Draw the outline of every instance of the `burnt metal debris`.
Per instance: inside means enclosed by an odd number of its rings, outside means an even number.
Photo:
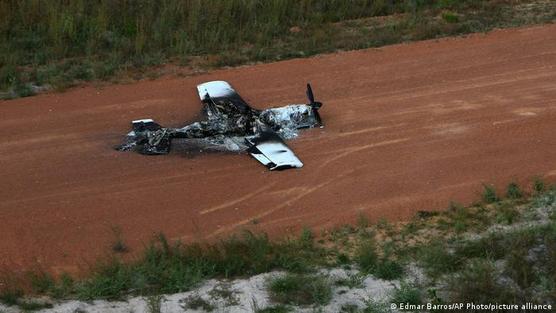
[[[299,129],[323,126],[319,113],[322,103],[315,101],[311,86],[307,83],[307,90],[308,104],[293,104],[282,107],[260,110],[250,107],[226,81],[212,81],[198,85],[197,89],[202,102],[204,119],[179,128],[162,127],[151,119],[141,119],[132,121],[132,131],[128,133],[124,142],[116,149],[122,151],[135,150],[142,154],[151,155],[157,155],[169,153],[173,139],[184,139],[194,141],[199,145],[216,147],[220,150],[235,151],[246,151],[271,170],[278,170],[303,167],[302,163],[284,142],[285,139],[291,139],[296,137]]]

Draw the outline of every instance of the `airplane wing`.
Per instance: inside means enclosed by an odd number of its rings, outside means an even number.
[[[224,81],[210,81],[198,85],[197,88],[200,99],[205,106],[206,111],[208,115],[231,114],[250,114],[253,110],[240,96],[231,86],[230,84]]]
[[[303,166],[303,164],[296,156],[293,152],[275,132],[268,130],[266,130],[254,136],[245,138],[245,141],[248,146],[247,151],[256,159],[271,170],[281,170],[291,168],[299,168]]]

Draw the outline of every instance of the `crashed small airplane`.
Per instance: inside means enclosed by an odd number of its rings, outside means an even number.
[[[210,147],[220,150],[235,151],[246,151],[257,160],[271,170],[281,170],[291,168],[301,168],[303,164],[285,143],[284,139],[296,138],[298,129],[319,127],[323,125],[318,111],[323,104],[315,101],[311,86],[307,83],[307,90],[308,104],[293,104],[278,108],[260,110],[250,107],[226,81],[210,81],[197,86],[198,93],[203,105],[203,113],[206,119],[178,128],[170,128],[162,127],[151,119],[141,119],[132,121],[132,131],[128,133],[123,144],[117,147],[117,150],[126,151],[134,149],[143,154],[156,155],[169,153],[172,139],[180,138],[193,141],[194,145],[205,148]]]

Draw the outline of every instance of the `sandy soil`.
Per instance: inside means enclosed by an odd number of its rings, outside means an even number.
[[[296,231],[303,226],[325,228],[355,220],[359,214],[365,214],[372,222],[380,218],[405,219],[418,210],[439,210],[445,208],[450,200],[466,203],[477,199],[483,182],[493,183],[501,188],[514,178],[523,183],[535,175],[556,179],[556,25],[506,30],[462,38],[420,42],[219,71],[187,78],[171,78],[98,88],[92,86],[12,101],[0,101],[0,173],[0,269],[21,270],[38,266],[56,272],[76,272],[93,260],[108,253],[115,238],[113,227],[120,228],[126,243],[137,253],[157,232],[163,231],[168,237],[185,241],[219,237],[244,228],[267,231],[275,235]],[[261,108],[305,101],[305,82],[311,81],[318,101],[325,102],[321,112],[326,128],[306,131],[289,144],[306,166],[299,170],[270,172],[247,155],[213,153],[195,156],[176,149],[170,155],[151,157],[112,150],[128,130],[132,119],[150,117],[167,126],[178,126],[195,118],[201,108],[195,90],[196,83],[217,79],[229,81],[243,97],[255,107]]]

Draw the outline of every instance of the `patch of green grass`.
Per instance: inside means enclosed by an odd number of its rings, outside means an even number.
[[[505,233],[492,233],[475,241],[464,241],[455,248],[455,255],[464,259],[479,258],[495,260],[501,259],[505,257],[509,251],[525,246],[530,247],[545,230],[549,226],[540,225]]]
[[[449,248],[446,242],[439,240],[435,240],[419,248],[417,252],[417,258],[421,267],[423,267],[429,277],[436,278],[444,274],[456,271],[461,265],[461,261],[459,258],[449,251]]]
[[[390,302],[398,304],[400,303],[404,303],[415,305],[423,303],[423,296],[419,288],[407,282],[402,282],[399,287],[395,288],[391,297]]]
[[[374,276],[381,279],[390,280],[398,279],[404,275],[404,269],[402,265],[398,261],[386,258],[382,258],[376,265],[372,272]]]
[[[519,285],[522,289],[528,288],[538,279],[537,274],[534,269],[532,263],[527,258],[529,251],[528,246],[523,246],[519,247],[516,247],[509,251],[506,257],[506,267],[509,277]]]
[[[493,209],[480,205],[482,204],[472,204],[471,206],[467,207],[452,202],[448,210],[442,214],[440,218],[436,220],[436,228],[444,231],[455,232],[457,235],[468,231],[481,231],[494,222],[489,213]]]
[[[554,284],[550,282],[554,277],[551,270],[556,266],[551,250],[556,246],[555,223],[550,223],[546,225],[538,225],[521,228],[502,233],[494,233],[474,241],[453,242],[455,254],[459,259],[460,266],[450,269],[453,273],[447,281],[451,301],[469,301],[480,303],[487,301],[494,301],[499,303],[522,302],[534,296],[545,298],[555,290]],[[544,288],[548,291],[538,292]],[[504,262],[496,262],[496,260],[504,260]]]
[[[544,279],[549,283],[545,284],[548,285],[547,291],[552,295],[552,299],[556,300],[556,224],[553,222],[550,228],[548,228],[546,234],[545,232],[542,241],[546,247],[546,257],[541,261],[544,263],[542,267],[548,275],[545,277],[540,277],[540,279]]]
[[[523,196],[523,192],[517,183],[513,182],[509,183],[511,184],[508,184],[506,192],[506,197],[509,199],[513,199],[513,200],[517,199],[521,199]]]
[[[55,285],[56,283],[52,276],[50,274],[40,271],[42,272],[34,272],[30,273],[30,280],[33,291],[37,293],[45,293],[52,289]]]
[[[389,251],[385,251],[385,255],[379,257],[376,250],[376,246],[372,240],[364,240],[358,249],[356,259],[362,272],[371,274],[376,277],[382,279],[391,280],[399,278],[404,274],[403,266],[397,261],[389,257],[390,253]]]
[[[75,281],[70,275],[66,273],[62,273],[57,282],[45,293],[49,293],[53,298],[58,299],[62,299],[67,297],[71,295],[74,289]]]
[[[314,242],[314,236],[312,232],[309,228],[303,228],[301,234],[300,239],[300,243],[304,246],[309,248],[312,247],[312,246]]]
[[[516,295],[509,286],[500,284],[497,280],[496,268],[492,261],[485,259],[473,259],[464,269],[453,276],[448,282],[448,288],[450,291],[450,300],[456,302],[461,301],[479,303],[515,303],[516,299]]]
[[[443,20],[447,22],[448,23],[456,23],[460,20],[459,19],[458,15],[452,12],[448,11],[444,12],[443,11],[442,16]]]
[[[137,261],[129,263],[123,263],[116,259],[100,264],[94,269],[91,277],[77,284],[76,291],[80,298],[85,299],[105,298],[112,299],[120,298],[129,292],[140,293],[150,293],[152,289],[162,293],[171,293],[189,290],[205,279],[215,277],[234,277],[242,275],[253,275],[276,269],[283,269],[296,272],[305,272],[310,271],[315,267],[326,262],[327,251],[313,244],[313,237],[305,231],[299,240],[288,239],[281,241],[271,242],[266,235],[257,235],[247,232],[240,237],[234,236],[215,244],[201,246],[200,244],[183,245],[179,243],[172,245],[161,235],[151,244]]]
[[[361,271],[371,273],[374,269],[379,261],[379,257],[376,251],[376,246],[374,242],[369,240],[362,243],[359,247],[357,253],[356,259]]]
[[[5,288],[7,289],[0,290],[0,302],[1,302],[9,306],[12,306],[17,305],[19,300],[24,294],[22,290],[18,288]]]
[[[339,265],[349,265],[351,262],[350,257],[346,254],[341,252],[337,254],[336,259],[336,264]]]
[[[497,195],[495,188],[491,185],[484,184],[483,186],[483,190],[482,197],[483,201],[488,204],[494,203],[500,201],[500,199]]]
[[[449,215],[452,219],[453,226],[456,233],[461,233],[467,230],[470,225],[472,222],[472,220],[475,215],[471,212],[470,212],[469,208],[461,207],[460,207],[451,212],[451,214]]]
[[[76,2],[52,1],[44,2],[28,1],[0,2],[0,89],[5,98],[33,95],[32,85],[48,85],[58,91],[91,80],[103,81],[116,77],[137,79],[156,76],[161,65],[168,63],[187,66],[192,58],[203,60],[197,67],[212,67],[233,66],[260,61],[264,62],[310,56],[318,53],[367,48],[402,42],[486,31],[496,28],[509,27],[554,21],[554,4],[540,0],[519,1],[497,0],[463,0],[440,5],[438,1],[384,1],[356,0],[347,2],[339,0],[318,1],[272,0],[225,0],[208,2],[169,0],[162,2],[145,2],[133,7],[123,0],[84,0]]]
[[[541,177],[535,177],[534,181],[533,182],[533,190],[538,196],[538,194],[542,194],[546,189],[546,185],[544,181]]]
[[[456,257],[463,259],[479,258],[498,259],[504,257],[507,248],[505,245],[504,234],[491,234],[491,235],[484,237],[474,241],[470,241],[464,242],[456,247],[454,252]]]
[[[288,273],[288,274],[270,279],[268,283],[268,287],[271,299],[276,302],[284,304],[299,305],[312,305],[310,304],[324,305],[328,304],[332,297],[332,291],[331,284],[328,278],[323,276],[315,275],[296,274]]]

